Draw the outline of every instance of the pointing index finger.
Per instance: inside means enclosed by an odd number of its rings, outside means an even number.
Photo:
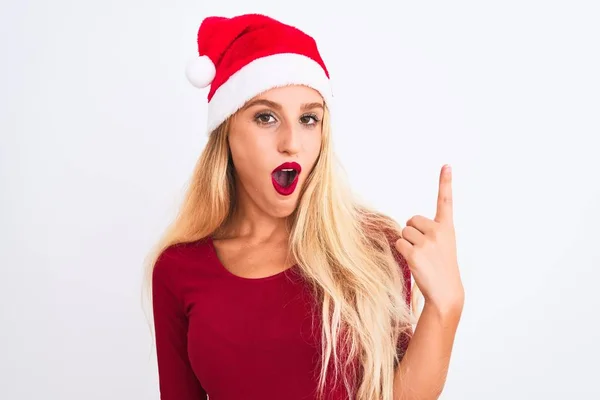
[[[437,209],[435,221],[442,223],[453,224],[453,211],[452,180],[452,173],[450,165],[444,165],[441,170],[439,182],[439,187],[437,203]]]

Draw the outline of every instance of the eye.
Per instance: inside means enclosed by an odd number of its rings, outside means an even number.
[[[301,115],[300,120],[301,122],[306,125],[315,125],[320,121],[317,115],[315,114],[306,114],[302,116]]]
[[[276,122],[276,120],[274,116],[270,113],[266,112],[258,113],[255,117],[255,121],[260,124],[263,125],[269,125],[275,122]]]

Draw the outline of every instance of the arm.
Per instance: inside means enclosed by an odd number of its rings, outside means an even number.
[[[172,284],[173,266],[168,264],[168,258],[160,258],[153,271],[152,280],[152,298],[159,379],[160,395],[161,400],[207,400],[207,394],[200,384],[191,367],[187,353],[187,331],[188,323],[181,300],[177,295]]]
[[[401,237],[396,243],[397,249],[407,261],[412,274],[425,299],[425,304],[408,348],[396,371],[394,379],[394,399],[399,400],[433,400],[439,397],[445,385],[452,349],[464,302],[464,289],[461,281],[458,264],[452,206],[453,202],[451,185],[452,181],[451,167],[445,165],[440,173],[437,207],[436,215],[433,220],[417,215],[407,221],[406,227],[402,229]]]
[[[462,307],[459,302],[454,306],[444,310],[434,306],[426,302],[409,345],[395,373],[394,386],[395,400],[411,400],[416,399],[421,400],[438,399],[444,387],[456,331],[462,311]]]

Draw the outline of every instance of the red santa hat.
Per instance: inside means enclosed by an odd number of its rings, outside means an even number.
[[[298,29],[266,16],[257,14],[247,14],[229,18],[213,16],[203,20],[198,31],[197,39],[198,47],[198,56],[191,60],[186,69],[187,78],[195,87],[204,88],[210,85],[208,96],[208,131],[211,132],[243,106],[250,99],[272,88],[295,84],[308,86],[318,91],[327,105],[331,106],[332,96],[328,71],[320,55],[314,39]]]

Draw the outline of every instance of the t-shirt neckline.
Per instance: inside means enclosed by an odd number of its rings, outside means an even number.
[[[212,236],[207,237],[207,243],[209,247],[210,251],[210,255],[214,258],[218,267],[223,273],[225,275],[231,278],[235,279],[239,281],[250,282],[263,282],[275,280],[285,277],[291,273],[297,268],[297,265],[295,264],[288,268],[282,271],[275,274],[263,277],[254,278],[244,277],[236,274],[227,269],[220,259],[218,255],[217,250],[214,244],[214,240]]]

